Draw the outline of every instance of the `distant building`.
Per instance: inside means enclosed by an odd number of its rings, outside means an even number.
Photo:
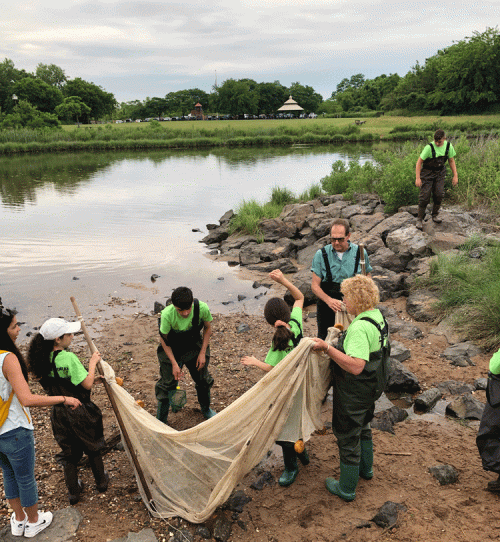
[[[304,111],[304,109],[298,105],[298,103],[290,96],[288,100],[285,102],[283,106],[278,109],[278,112],[286,114],[293,114]]]
[[[191,111],[189,115],[190,117],[194,117],[198,120],[204,120],[207,118],[204,114],[202,109],[202,105],[198,102],[195,106],[195,108]]]

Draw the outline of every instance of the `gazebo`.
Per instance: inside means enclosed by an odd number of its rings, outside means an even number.
[[[292,113],[304,111],[304,109],[298,105],[298,103],[294,100],[293,99],[291,95],[290,95],[289,99],[285,102],[283,106],[278,109],[278,112],[287,113]]]

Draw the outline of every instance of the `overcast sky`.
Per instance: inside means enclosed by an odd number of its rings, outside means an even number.
[[[63,68],[68,78],[82,77],[113,93],[119,102],[156,96],[164,97],[168,92],[197,87],[210,93],[217,77],[219,85],[226,79],[252,78],[258,82],[279,80],[285,87],[296,81],[311,86],[326,99],[343,78],[359,73],[370,79],[382,74],[397,73],[404,76],[418,60],[421,64],[439,50],[465,37],[497,25],[500,13],[500,0],[425,0],[417,1],[393,0],[210,0],[149,1],[35,0],[15,2],[0,0],[0,59],[8,58],[14,61],[16,68],[34,72],[38,63],[55,64]]]

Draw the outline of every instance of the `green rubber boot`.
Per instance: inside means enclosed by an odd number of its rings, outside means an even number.
[[[349,503],[355,499],[355,491],[359,477],[359,465],[346,465],[340,462],[340,480],[336,480],[330,477],[325,480],[325,486],[329,492],[338,496]]]
[[[366,480],[371,480],[374,474],[373,471],[373,440],[360,440],[361,450],[361,456],[360,460],[359,473],[360,477]]]
[[[169,409],[169,401],[167,400],[158,400],[157,409],[157,419],[161,421],[165,424],[167,424],[168,415]]]
[[[307,465],[310,463],[310,459],[306,448],[303,449],[305,450],[301,453],[296,455],[302,464],[303,465]]]
[[[291,485],[295,480],[299,472],[298,468],[297,459],[297,455],[295,451],[292,443],[280,444],[283,452],[283,458],[285,467],[284,471],[280,477],[278,482],[280,486],[287,487]]]

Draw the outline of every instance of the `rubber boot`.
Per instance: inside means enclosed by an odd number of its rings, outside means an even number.
[[[442,219],[438,217],[439,212],[440,208],[440,204],[433,204],[432,214],[432,218],[433,222],[438,224],[441,223],[442,223]]]
[[[303,449],[305,450],[301,453],[296,455],[302,464],[303,465],[307,465],[310,463],[310,459],[306,448]]]
[[[78,477],[78,472],[77,465],[70,463],[66,463],[64,466],[64,475],[65,481],[68,491],[68,497],[70,505],[76,505],[79,501],[80,495],[84,488],[84,484]]]
[[[298,474],[297,454],[295,451],[292,443],[279,443],[282,448],[283,454],[283,458],[285,467],[284,471],[280,477],[278,482],[280,486],[287,487],[291,485],[295,480]]]
[[[158,401],[157,410],[157,416],[156,414],[157,419],[161,421],[165,424],[167,424],[168,415],[169,409],[169,403],[168,399],[164,400]]]
[[[107,491],[109,483],[109,474],[104,468],[102,457],[98,454],[89,456],[89,461],[94,477],[96,483],[96,487],[99,492],[103,492]]]
[[[338,481],[332,478],[327,478],[325,481],[325,486],[329,492],[338,496],[349,503],[355,499],[355,491],[359,477],[359,465],[347,465],[340,462],[340,478]]]
[[[361,450],[361,456],[360,460],[359,473],[360,477],[366,480],[371,480],[373,477],[373,440],[360,440]]]
[[[416,225],[417,229],[422,230],[423,228],[423,221],[425,217],[426,207],[427,206],[419,206],[418,209],[418,213]]]
[[[500,492],[500,474],[497,480],[488,482],[487,486],[487,490],[493,493],[499,494]]]
[[[205,419],[209,419],[216,415],[216,412],[210,408],[211,396],[209,389],[207,393],[203,390],[197,389],[198,401],[199,402],[202,414]]]

